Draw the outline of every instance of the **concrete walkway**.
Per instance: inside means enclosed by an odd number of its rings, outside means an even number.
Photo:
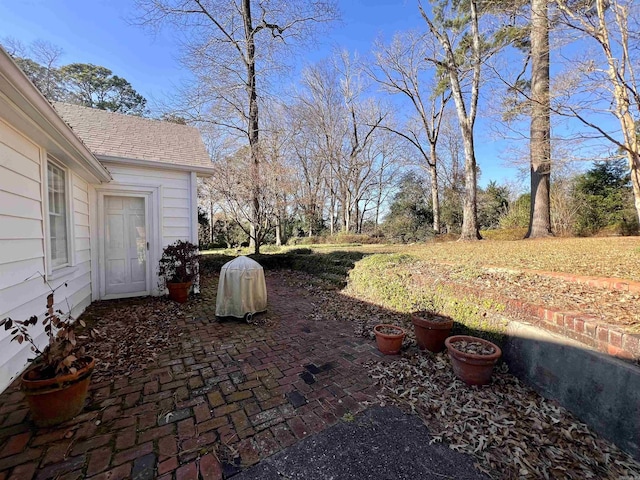
[[[382,358],[371,341],[354,335],[352,325],[339,319],[320,322],[314,319],[315,300],[310,292],[297,283],[295,274],[280,271],[267,273],[269,301],[268,324],[261,326],[235,321],[220,323],[215,320],[215,284],[204,285],[201,299],[187,307],[179,321],[185,330],[153,365],[112,382],[93,383],[85,412],[73,420],[56,428],[38,429],[30,422],[23,397],[15,384],[0,396],[0,479],[143,479],[212,479],[227,478],[333,425],[354,419],[374,401],[377,391],[362,365],[369,360]],[[425,438],[422,454],[428,459],[431,450]],[[355,453],[362,446],[357,436],[352,446]],[[418,465],[419,478],[431,478]],[[406,455],[405,450],[392,452],[397,458]]]

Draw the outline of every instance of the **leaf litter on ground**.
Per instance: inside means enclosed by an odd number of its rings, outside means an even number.
[[[394,362],[369,362],[369,375],[382,387],[378,399],[381,404],[394,404],[422,418],[432,434],[432,442],[446,442],[451,449],[474,456],[477,468],[493,478],[569,479],[601,479],[640,478],[640,464],[609,442],[601,438],[561,406],[540,396],[509,373],[505,363],[497,367],[491,384],[483,387],[470,387],[454,376],[447,354],[419,353],[416,349],[412,349]]]
[[[373,326],[378,323],[389,323],[405,327],[404,354],[398,361],[372,361],[365,365],[369,374],[381,388],[378,400],[380,404],[394,404],[421,417],[431,432],[433,442],[445,442],[452,449],[475,456],[477,468],[494,478],[542,478],[605,479],[640,478],[640,464],[574,418],[572,414],[552,401],[546,400],[509,373],[505,363],[497,367],[491,384],[484,387],[469,387],[454,376],[447,353],[434,354],[419,352],[415,347],[415,338],[407,315],[388,311],[376,305],[358,300],[326,288],[313,277],[297,272],[281,271],[285,282],[304,291],[315,300],[314,320],[320,322],[329,315],[353,323],[355,335],[373,339]],[[183,306],[159,297],[119,302],[116,309],[113,302],[95,302],[82,317],[90,326],[103,332],[102,338],[90,340],[87,349],[100,359],[96,367],[94,381],[112,380],[122,375],[129,375],[154,360],[164,350],[173,344],[184,330],[176,320],[186,318],[203,302],[215,298],[215,276],[192,305]],[[265,326],[271,326],[271,320],[267,319]]]
[[[491,385],[481,387],[469,387],[455,376],[447,353],[420,352],[416,347],[415,338],[408,315],[389,311],[377,305],[347,295],[317,290],[319,300],[316,314],[319,320],[327,316],[353,322],[355,335],[374,339],[373,328],[377,323],[390,323],[404,327],[407,332],[403,345],[404,351],[400,360],[371,361],[365,365],[371,378],[382,388],[377,400],[381,405],[394,404],[407,412],[419,415],[430,430],[433,442],[445,442],[451,449],[474,456],[477,469],[493,478],[550,479],[640,479],[640,464],[612,443],[602,438],[560,405],[541,396],[508,372],[508,366],[502,363],[496,367]]]

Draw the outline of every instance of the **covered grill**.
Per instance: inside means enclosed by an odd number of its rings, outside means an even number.
[[[267,295],[263,267],[255,261],[245,256],[240,256],[222,266],[219,281],[216,304],[216,316],[225,317],[249,318],[255,313],[265,311],[267,307]]]

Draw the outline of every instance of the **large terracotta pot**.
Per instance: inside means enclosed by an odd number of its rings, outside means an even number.
[[[177,302],[182,303],[187,302],[190,288],[191,288],[192,282],[188,282],[180,283],[171,283],[167,282],[166,286],[169,291],[169,298]]]
[[[435,353],[441,352],[445,347],[445,340],[450,334],[453,324],[453,320],[449,318],[435,315],[431,316],[424,316],[417,314],[413,314],[412,317],[417,343],[420,350],[426,349]]]
[[[53,378],[38,379],[37,369],[31,369],[24,373],[21,378],[22,382],[21,386],[25,394],[30,409],[33,422],[40,427],[46,427],[56,425],[71,419],[81,412],[84,406],[92,373],[95,366],[95,358],[86,356],[87,365],[73,374],[60,375]]]
[[[501,349],[493,343],[478,337],[460,335],[450,337],[445,340],[445,344],[449,354],[454,372],[461,380],[470,385],[484,385],[489,383],[491,378],[494,366],[502,354]],[[493,353],[484,355],[463,352],[455,348],[453,344],[460,340],[471,342],[478,342],[482,344],[494,348]]]
[[[400,327],[388,324],[379,324],[374,327],[374,332],[376,339],[377,346],[381,353],[388,355],[398,354],[402,346],[402,342],[406,332]],[[386,330],[392,331],[394,332],[386,332]]]

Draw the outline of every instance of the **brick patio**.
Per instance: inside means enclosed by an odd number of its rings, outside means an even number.
[[[225,477],[339,421],[345,414],[361,412],[377,393],[361,364],[380,357],[373,342],[354,335],[353,326],[347,322],[314,320],[314,298],[310,292],[288,280],[291,274],[281,271],[267,273],[270,325],[260,326],[232,321],[217,323],[214,316],[215,302],[212,284],[203,293],[203,297],[180,321],[186,333],[161,354],[156,364],[115,381],[92,384],[86,411],[74,420],[55,428],[38,429],[30,422],[22,395],[15,384],[0,396],[0,479],[124,479],[215,479]]]

